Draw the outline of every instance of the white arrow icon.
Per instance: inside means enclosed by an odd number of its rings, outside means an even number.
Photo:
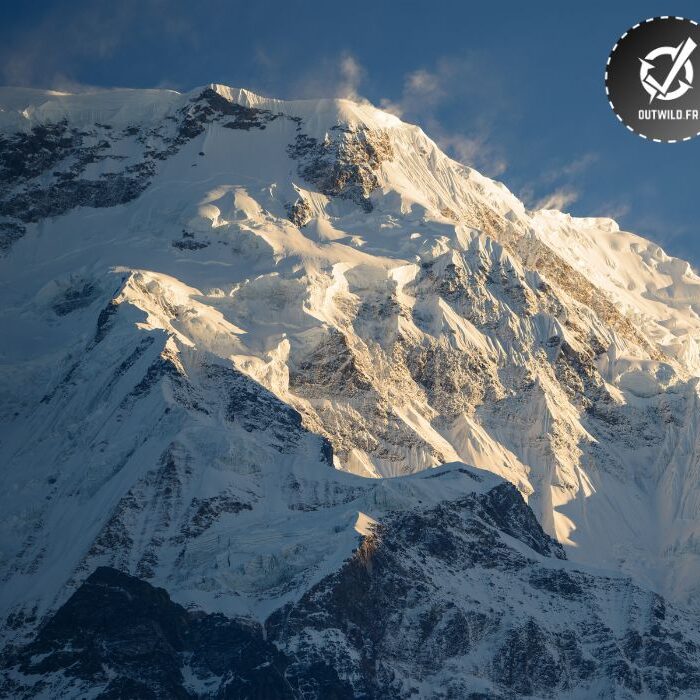
[[[641,59],[640,77],[643,86],[650,96],[650,102],[657,98],[664,100],[671,100],[676,99],[686,93],[692,87],[693,73],[693,65],[688,59],[698,45],[689,37],[677,47],[660,47],[650,52],[645,58]],[[673,63],[669,73],[661,85],[650,73],[655,67],[653,61],[661,55],[668,55],[672,57]],[[682,69],[685,80],[679,77],[679,86],[671,92],[671,87]]]

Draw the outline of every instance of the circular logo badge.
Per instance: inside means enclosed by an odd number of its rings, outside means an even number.
[[[700,27],[696,21],[675,17],[651,18],[636,25],[623,35],[614,47],[608,59],[605,77],[606,91],[610,105],[620,121],[630,130],[645,138],[660,142],[672,143],[689,139],[700,134],[700,76],[695,84],[696,72],[700,73]]]

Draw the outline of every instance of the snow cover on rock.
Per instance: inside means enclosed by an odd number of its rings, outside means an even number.
[[[341,566],[269,616],[262,624],[249,618],[227,617],[175,605],[164,591],[109,567],[98,567],[40,629],[35,640],[6,654],[3,663],[12,670],[0,679],[0,691],[17,698],[54,697],[163,697],[232,698],[253,697],[326,699],[466,698],[470,700],[555,697],[582,700],[593,697],[695,697],[700,689],[697,655],[700,635],[693,621],[655,594],[636,588],[629,579],[586,574],[563,560],[562,547],[545,534],[515,488],[479,471],[455,463],[403,479],[374,481],[375,489],[389,483],[437,482],[423,493],[440,494],[440,502],[419,500],[387,514],[365,534],[361,545]]]
[[[155,90],[116,90],[77,95],[31,90],[0,89],[0,361],[1,421],[0,556],[2,615],[19,631],[55,609],[97,565],[111,565],[167,588],[180,604],[262,618],[338,568],[383,513],[442,497],[410,474],[450,462],[465,462],[510,481],[524,495],[546,532],[560,541],[573,562],[623,574],[679,603],[697,606],[700,568],[698,404],[700,281],[688,265],[606,219],[577,219],[555,211],[530,212],[503,186],[446,157],[420,129],[370,106],[345,100],[279,101],[217,84],[185,94]]]

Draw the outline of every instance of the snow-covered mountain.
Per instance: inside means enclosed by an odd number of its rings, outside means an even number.
[[[149,601],[153,585],[167,589],[155,624],[194,615],[167,644],[182,693],[234,698],[232,677],[252,678],[232,661],[189,662],[201,652],[199,615],[222,616],[256,636],[269,663],[294,675],[290,698],[313,692],[318,697],[548,697],[696,697],[700,689],[700,626],[685,620],[700,611],[700,465],[698,381],[700,374],[700,280],[688,265],[606,219],[577,219],[555,211],[529,211],[507,188],[446,157],[421,130],[371,106],[343,100],[279,101],[216,84],[190,92],[120,90],[76,95],[17,89],[0,89],[0,388],[2,392],[0,447],[0,614],[7,643],[4,690],[16,695],[99,692],[127,697],[135,665],[108,653],[77,671],[57,650],[77,647],[70,609],[110,589]],[[93,630],[108,649],[123,642],[114,629]],[[148,683],[165,697],[173,696],[157,678]]]

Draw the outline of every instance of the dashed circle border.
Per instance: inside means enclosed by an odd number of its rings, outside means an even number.
[[[606,63],[605,76],[605,90],[609,105],[617,119],[631,132],[644,139],[650,141],[657,143],[679,143],[688,141],[700,135],[700,131],[693,135],[678,139],[667,140],[655,138],[651,138],[644,134],[636,130],[624,122],[622,118],[617,112],[610,97],[608,82],[608,70],[614,54],[620,43],[630,32],[635,30],[643,24],[671,19],[689,22],[695,26],[700,26],[697,21],[682,17],[676,16],[659,16],[650,18],[636,24],[626,31],[615,44],[612,49]]]

